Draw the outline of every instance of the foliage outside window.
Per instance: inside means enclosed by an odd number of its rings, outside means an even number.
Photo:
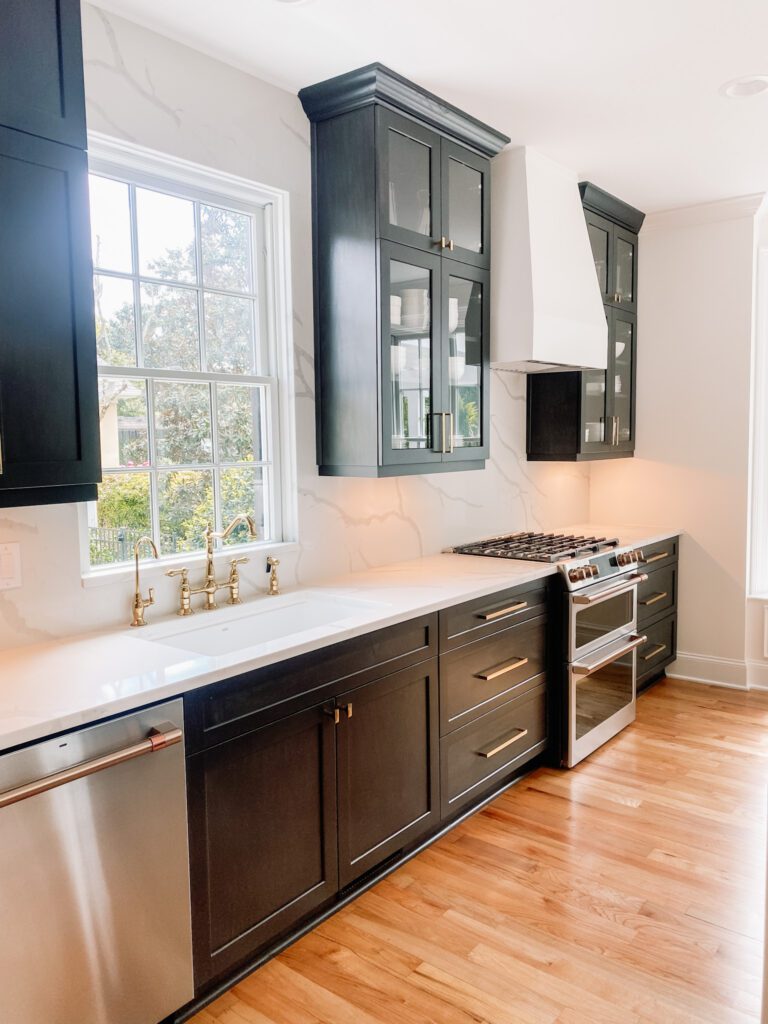
[[[185,190],[184,194],[92,173],[90,183],[103,478],[97,502],[88,511],[90,566],[105,566],[130,560],[136,540],[144,534],[154,538],[162,558],[203,549],[203,531],[210,520],[219,530],[240,512],[248,512],[256,520],[261,540],[279,539],[279,498],[273,453],[277,395],[269,337],[269,310],[265,308],[266,287],[264,209],[242,207]],[[236,530],[227,543],[238,544],[247,540],[243,530]]]

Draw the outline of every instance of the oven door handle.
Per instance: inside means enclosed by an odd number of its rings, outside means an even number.
[[[618,660],[638,647],[647,642],[647,636],[632,634],[628,643],[618,650],[614,650],[607,656],[595,662],[576,662],[571,665],[571,670],[574,675],[583,676],[587,676],[600,669]]]
[[[647,580],[648,576],[644,573],[636,573],[626,579],[621,585],[615,587],[611,587],[590,594],[586,593],[575,593],[572,597],[572,603],[579,605],[589,605],[597,603],[605,599],[620,595],[634,589],[638,584]]]

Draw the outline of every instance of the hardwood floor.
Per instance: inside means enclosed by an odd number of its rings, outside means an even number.
[[[706,687],[678,681],[663,681],[640,698],[636,723],[571,772],[538,770],[193,1018],[193,1024],[644,1024],[747,1024],[760,1018],[768,749],[768,694]]]

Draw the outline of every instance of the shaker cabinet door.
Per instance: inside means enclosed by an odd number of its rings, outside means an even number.
[[[80,21],[80,0],[4,0],[0,6],[0,125],[82,149],[86,149],[86,133]]]
[[[377,191],[378,199],[378,236],[434,253],[441,251],[440,156],[441,137],[415,121],[382,107],[376,108]]]
[[[261,948],[336,893],[337,885],[336,758],[334,717],[320,708],[314,708],[188,757],[188,768],[194,956],[196,989],[257,953]]]
[[[86,154],[73,148],[0,127],[0,397],[0,506],[12,503],[10,491],[94,484],[100,479],[99,424]]]
[[[637,319],[633,313],[614,307],[609,318],[609,343],[608,374],[611,409],[612,436],[609,440],[615,451],[633,451],[635,444],[635,409],[636,341]]]
[[[431,660],[347,693],[336,700],[341,714],[338,728],[339,816],[339,880],[342,887],[433,829],[439,821],[439,733],[437,663]]]

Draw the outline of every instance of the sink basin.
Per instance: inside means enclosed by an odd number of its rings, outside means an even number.
[[[200,612],[171,626],[159,627],[149,635],[143,631],[141,638],[190,652],[211,656],[221,656],[324,626],[337,625],[342,626],[372,610],[387,606],[381,603],[312,592],[306,592],[271,598],[264,598],[235,610],[223,609],[211,613]]]

